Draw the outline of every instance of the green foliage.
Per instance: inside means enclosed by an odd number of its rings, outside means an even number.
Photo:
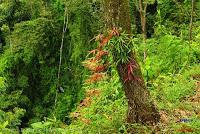
[[[31,124],[32,128],[35,129],[45,128],[51,125],[53,123],[49,122],[43,122],[45,123],[40,122],[36,122],[36,123]]]
[[[93,39],[98,34],[105,30],[103,12],[100,0],[0,0],[0,42],[0,83],[0,134],[19,133],[18,130],[25,127],[22,132],[26,134],[33,133],[59,133],[63,134],[80,133],[127,133],[127,130],[133,128],[139,133],[152,133],[151,128],[140,124],[126,124],[124,119],[127,107],[127,101],[122,90],[118,75],[115,69],[116,64],[113,64],[107,71],[108,76],[106,80],[92,85],[82,84],[86,78],[88,73],[81,65],[88,51],[95,47]],[[184,127],[181,123],[177,123],[177,118],[172,118],[174,110],[181,108],[185,110],[195,111],[198,108],[186,100],[195,94],[195,84],[199,79],[200,70],[199,66],[200,58],[200,43],[199,1],[196,1],[193,23],[192,40],[189,42],[189,27],[191,12],[191,1],[187,0],[157,0],[157,13],[153,14],[147,12],[147,25],[152,28],[151,34],[151,38],[148,38],[145,45],[139,34],[140,31],[134,29],[135,33],[134,38],[123,33],[118,37],[113,38],[106,47],[111,50],[118,62],[126,63],[129,59],[129,52],[133,51],[136,53],[141,65],[144,77],[157,105],[160,110],[167,111],[171,120],[167,126],[161,126],[162,132],[177,133]],[[66,32],[64,39],[64,43],[61,70],[61,78],[58,86],[57,76],[64,14],[66,8],[68,20]],[[100,92],[99,96],[91,96],[91,105],[87,106],[79,106],[79,102],[88,96],[84,93],[97,88]],[[199,117],[193,112],[188,118],[193,120],[185,124],[193,130],[193,133],[198,133],[199,129]],[[55,96],[56,90],[60,87],[64,88],[64,93],[58,93],[58,99],[55,107]],[[140,18],[132,17],[137,28],[140,28],[139,22]],[[71,116],[70,112],[78,112],[81,116],[77,118]],[[147,48],[147,59],[143,62],[143,53]],[[111,55],[108,60],[112,64],[114,60]],[[135,8],[135,1],[131,0],[132,8]],[[153,4],[155,0],[149,0],[148,4]]]
[[[5,91],[6,87],[5,77],[4,79],[4,77],[0,77],[0,92],[1,92]]]
[[[91,105],[84,107],[80,107],[80,110],[79,110],[75,112],[80,113],[80,117],[79,117],[72,122],[72,124],[70,124],[69,129],[76,130],[75,128],[81,129],[81,133],[113,133],[118,131],[122,129],[124,129],[123,122],[125,121],[124,116],[125,118],[127,104],[125,99],[124,96],[117,72],[115,71],[117,70],[112,69],[111,76],[108,81],[102,81],[97,83],[99,84],[89,85],[85,85],[83,88],[87,91],[89,91],[95,89],[99,91],[100,91],[100,95],[95,96],[91,96],[92,101]],[[87,124],[84,120],[90,120],[90,123]]]
[[[0,98],[1,102],[0,109],[2,110],[2,114],[6,114],[6,111],[13,111],[13,109],[20,107],[24,112],[23,116],[16,116],[16,120],[20,121],[12,126],[5,126],[8,128],[26,125],[36,122],[40,122],[45,117],[55,117],[59,120],[69,122],[69,119],[65,116],[76,106],[76,102],[80,100],[82,95],[80,91],[83,78],[82,74],[86,72],[80,65],[82,61],[80,57],[84,57],[87,50],[90,46],[84,46],[94,34],[91,32],[92,26],[95,30],[97,19],[92,18],[98,18],[91,9],[91,4],[80,4],[84,1],[47,1],[37,0],[29,2],[24,0],[16,1],[5,1],[0,2],[0,10],[2,11],[0,14],[1,19],[0,24],[2,33],[0,38],[6,39],[3,49],[3,52],[0,57],[0,88],[1,93]],[[64,12],[63,8],[64,6],[68,9],[67,13],[70,21],[68,22],[67,31],[64,39],[63,58],[61,69],[61,79],[60,85],[57,84],[57,72],[59,57],[59,51],[60,47]],[[58,86],[64,87],[64,93],[58,93],[58,100],[55,108],[54,109],[55,101],[55,94]],[[6,115],[11,119],[12,115]],[[13,116],[15,116],[16,112],[13,112]],[[91,3],[88,0],[87,3]]]
[[[15,107],[17,108],[14,108],[12,112],[5,112],[1,110],[0,113],[0,117],[1,121],[0,119],[0,124],[2,124],[0,129],[9,128],[17,129],[16,128],[17,125],[18,127],[21,123],[21,122],[20,118],[24,116],[25,112],[25,110]]]
[[[42,99],[42,95],[44,95],[44,90],[40,87],[44,87],[46,83],[39,84],[39,78],[36,78],[39,76],[38,71],[38,67],[44,67],[44,62],[48,62],[48,64],[51,64],[51,60],[48,56],[55,58],[54,53],[50,51],[50,46],[54,48],[60,46],[56,45],[56,41],[51,31],[55,29],[55,35],[57,30],[52,26],[56,24],[55,23],[44,18],[40,18],[33,21],[29,21],[21,23],[15,25],[15,29],[10,37],[11,41],[10,48],[6,49],[0,60],[1,64],[0,68],[1,68],[0,74],[5,77],[7,86],[5,91],[1,95],[0,99],[4,102],[2,106],[1,104],[1,109],[5,109],[10,110],[15,109],[15,107],[19,107],[27,109],[26,116],[32,114],[30,110],[33,105],[34,105],[33,100],[37,103],[38,100]],[[13,126],[17,126],[21,124],[20,123],[13,125]],[[37,91],[41,96],[37,97]],[[54,43],[54,46],[50,45]],[[49,37],[51,39],[49,42]],[[56,74],[51,74],[54,75]]]
[[[188,61],[189,49],[189,44],[188,44],[183,40],[182,40],[179,38],[171,35],[167,35],[162,37],[157,41],[159,42],[150,42],[148,46],[149,49],[148,50],[149,57],[153,59],[148,59],[153,62],[152,64],[156,65],[158,70],[156,70],[156,73],[168,73],[166,72],[176,73],[180,70],[186,65]],[[157,57],[151,57],[151,53],[152,54]],[[154,46],[151,46],[152,45]],[[174,51],[175,50],[177,51]],[[161,58],[158,58],[159,57]],[[166,60],[167,59],[169,60]]]
[[[110,50],[111,54],[112,52],[112,55],[117,62],[118,63],[114,63],[117,65],[119,63],[127,63],[130,59],[130,52],[132,52],[133,47],[132,40],[128,37],[130,36],[123,33],[121,34],[120,35],[120,36],[115,37],[109,41],[108,46],[109,47],[108,50]]]
[[[195,92],[194,93],[195,85],[194,87],[195,83],[193,80],[188,79],[185,77],[181,75],[177,76],[163,76],[161,75],[155,80],[154,85],[157,90],[153,92],[158,92],[159,94],[159,96],[158,97],[162,99],[162,96],[165,100],[163,101],[167,101],[172,103],[176,103],[180,101],[180,100],[185,98],[186,97],[193,95]],[[164,104],[163,106],[165,107]],[[157,91],[158,90],[160,91]]]
[[[178,74],[182,72],[189,65],[193,65],[199,62],[199,52],[197,52],[199,49],[199,45],[197,46],[198,43],[194,41],[192,45],[191,45],[186,41],[182,39],[179,37],[172,35],[164,35],[164,36],[153,38],[147,40],[147,48],[146,49],[144,45],[145,44],[141,44],[139,38],[135,38],[133,41],[135,45],[138,45],[134,48],[136,48],[137,53],[140,60],[141,62],[143,59],[143,54],[144,50],[147,49],[148,56],[144,63],[141,63],[143,73],[146,79],[147,80],[151,80],[158,77],[159,75],[166,74]]]

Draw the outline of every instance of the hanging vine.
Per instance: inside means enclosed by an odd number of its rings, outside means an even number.
[[[57,85],[55,97],[54,110],[56,107],[58,96],[58,91],[64,92],[64,90],[60,84],[60,76],[61,72],[62,58],[63,49],[64,41],[65,36],[67,28],[68,28],[68,24],[69,16],[67,7],[65,6],[64,18],[63,23],[63,27],[62,38],[60,47],[60,51],[59,64],[58,68],[57,81]]]

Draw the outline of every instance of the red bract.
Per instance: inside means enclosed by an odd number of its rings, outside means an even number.
[[[124,81],[125,82],[129,81],[133,79],[133,74],[134,68],[135,70],[137,66],[136,66],[134,61],[133,61],[129,62],[129,64],[127,66],[127,76]]]
[[[108,43],[109,39],[107,36],[106,38],[104,38],[101,42],[99,47],[102,48],[103,47]]]
[[[106,66],[104,65],[100,65],[102,66],[99,66],[95,68],[95,72],[101,72],[105,70]]]
[[[86,79],[86,83],[93,83],[99,81],[103,79],[105,75],[104,73],[95,73],[91,75],[87,81]]]
[[[109,65],[109,63],[107,63],[103,65],[98,65],[100,66],[96,67],[95,72],[101,72],[106,70],[106,69]]]
[[[89,54],[91,54],[95,55],[98,50],[96,49],[89,51]]]
[[[100,41],[100,42],[97,49],[91,50],[88,55],[92,54],[93,56],[93,57],[83,62],[83,66],[87,68],[91,71],[92,74],[86,82],[89,83],[96,82],[100,80],[102,80],[105,75],[104,73],[99,73],[105,71],[106,69],[109,65],[109,63],[107,63],[103,65],[100,64],[104,62],[103,61],[102,57],[109,54],[108,53],[108,52],[103,50],[103,48],[110,40],[114,36],[119,36],[119,30],[118,32],[117,28],[113,28],[112,31],[110,31],[109,35],[106,37],[105,38],[103,34],[100,34],[97,36],[95,38],[96,41]],[[131,65],[128,70],[128,79],[130,79],[131,75],[133,69],[132,68],[133,66]]]
[[[100,34],[95,37],[95,41],[102,41],[102,40],[104,36],[103,34]]]
[[[98,62],[98,60],[94,58],[88,60],[91,62]]]
[[[119,36],[120,35],[118,29],[115,27],[114,27],[111,32],[113,36]]]
[[[102,56],[107,55],[108,55],[108,52],[103,50],[99,50],[101,51],[97,51],[99,52],[97,53],[95,58],[98,60],[102,58]]]
[[[109,33],[109,36],[108,36],[103,39],[102,40],[99,46],[100,49],[106,45],[109,41],[111,38],[112,40],[113,34],[113,32]]]
[[[98,65],[98,62],[97,61],[93,59],[88,59],[90,60],[84,60],[86,61],[82,62],[83,66],[91,71],[95,71],[95,69]]]

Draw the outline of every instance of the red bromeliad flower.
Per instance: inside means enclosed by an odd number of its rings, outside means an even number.
[[[100,49],[108,43],[110,39],[112,39],[113,36],[119,36],[119,30],[118,32],[117,28],[113,28],[111,32],[109,33],[108,37],[102,38],[100,43],[99,48]]]
[[[87,60],[83,62],[82,63],[85,68],[89,69],[92,73],[97,72],[101,72],[105,71],[106,67],[107,69],[108,64],[101,65],[101,63],[100,63],[96,60],[90,59],[88,60]]]
[[[102,57],[106,55],[108,55],[108,51],[103,50],[103,48],[109,41],[114,36],[119,36],[119,30],[118,32],[117,28],[113,28],[110,32],[108,36],[106,37],[105,38],[103,34],[99,34],[99,35],[95,37],[95,40],[100,42],[97,49],[91,50],[88,55],[92,54],[93,56],[93,57],[83,62],[83,66],[87,68],[91,71],[92,74],[86,82],[89,83],[96,82],[103,79],[104,76],[105,78],[105,73],[99,73],[105,71],[109,64],[107,63],[103,65],[100,63],[103,63],[103,61]],[[131,75],[130,75],[132,71],[130,70],[132,70],[129,66],[128,77],[129,80]]]
[[[130,61],[128,65],[127,66],[127,76],[124,81],[125,82],[132,80],[133,80],[134,76],[133,78],[133,71],[137,68],[137,64],[136,66],[135,61]]]
[[[101,80],[105,77],[105,73],[95,73],[91,75],[87,81],[86,79],[86,83],[93,83]]]
[[[86,61],[82,62],[83,66],[91,71],[94,71],[97,66],[98,66],[98,62],[94,59],[87,59],[89,60],[84,60]]]
[[[95,55],[98,50],[96,49],[89,51],[89,54],[88,55],[92,54]]]
[[[108,55],[108,52],[103,50],[99,50],[101,51],[98,51],[95,58],[98,60],[99,60],[103,57],[101,56]]]
[[[117,28],[115,27],[114,27],[111,32],[112,35],[115,36],[119,36],[120,34]]]
[[[101,65],[101,66],[96,67],[95,72],[101,72],[105,70],[106,66],[105,65]]]
[[[104,37],[106,38],[102,39],[102,40],[100,43],[99,48],[101,51],[102,47],[103,47],[109,42],[110,38],[108,37]]]
[[[100,66],[96,67],[95,71],[96,73],[105,71],[109,65],[109,63],[107,63],[103,65],[98,65]]]
[[[95,41],[102,41],[102,40],[104,37],[104,35],[102,34],[100,34],[95,37]]]

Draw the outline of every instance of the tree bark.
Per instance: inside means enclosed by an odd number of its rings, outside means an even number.
[[[145,45],[144,56],[144,63],[145,61],[147,56],[146,43],[147,36],[146,27],[146,15],[147,3],[143,3],[143,0],[139,0],[139,6],[138,4],[139,10],[141,21],[142,32],[144,45]]]
[[[127,98],[128,102],[127,123],[136,123],[153,124],[158,122],[160,117],[160,116],[152,101],[150,99],[150,95],[145,85],[144,79],[143,79],[140,67],[133,52],[132,51],[129,55],[129,56],[131,60],[127,63],[118,63],[117,68],[119,75],[120,78],[124,88],[125,94]],[[117,27],[122,30],[129,34],[131,33],[131,27],[130,12],[129,1],[127,0],[104,0],[105,14],[106,22],[107,26],[111,29],[113,27]],[[126,79],[128,72],[128,68],[130,64],[135,66],[131,75],[131,79],[127,81],[124,80]],[[113,60],[117,61],[120,59],[115,59]]]
[[[191,45],[192,39],[192,33],[193,21],[194,17],[193,13],[194,15],[194,10],[195,0],[192,0],[191,3],[191,15],[190,19],[189,32],[189,40]]]

